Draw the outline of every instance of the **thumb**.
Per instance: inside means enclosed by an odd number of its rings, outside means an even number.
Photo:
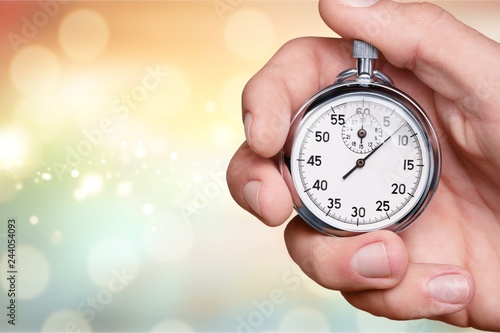
[[[400,3],[388,0],[320,0],[319,6],[320,14],[328,26],[344,38],[364,40],[376,46],[390,63],[396,67],[410,70],[425,84],[446,98],[453,101],[462,100],[462,105],[474,105],[475,107],[497,95],[496,91],[500,90],[500,82],[494,74],[500,72],[498,61],[500,57],[500,45],[454,18],[450,13],[435,5],[427,3]]]

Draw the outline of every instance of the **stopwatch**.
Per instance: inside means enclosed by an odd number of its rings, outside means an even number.
[[[409,96],[395,87],[393,81],[385,74],[375,69],[375,61],[378,57],[378,50],[372,45],[360,40],[354,40],[353,56],[357,61],[357,67],[341,72],[334,84],[320,91],[306,101],[293,117],[289,134],[281,154],[281,171],[291,193],[296,211],[309,224],[317,230],[328,235],[347,236],[383,229],[400,232],[410,225],[423,211],[429,203],[438,186],[441,166],[441,156],[437,137],[429,119],[421,107]]]

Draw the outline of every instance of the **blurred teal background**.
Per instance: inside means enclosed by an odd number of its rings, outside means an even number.
[[[288,39],[308,35],[333,36],[318,16],[316,1],[38,1],[0,2],[0,255],[0,331],[110,332],[115,331],[272,332],[276,331],[391,332],[470,331],[427,320],[400,322],[377,318],[352,308],[337,292],[323,289],[306,278],[289,258],[282,238],[283,228],[268,229],[237,206],[229,195],[224,172],[232,155],[244,139],[240,113],[240,98],[243,85]],[[500,40],[499,1],[434,1],[493,39]],[[7,324],[7,219],[17,219],[17,326]]]

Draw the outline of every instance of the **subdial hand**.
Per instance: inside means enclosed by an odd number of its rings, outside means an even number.
[[[360,139],[360,147],[364,146],[363,145],[363,139],[366,137],[367,133],[365,129],[364,128],[364,123],[365,119],[364,115],[361,119],[362,124],[360,129],[357,134]]]

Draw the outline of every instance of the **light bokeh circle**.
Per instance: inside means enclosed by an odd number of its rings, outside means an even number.
[[[44,322],[41,331],[44,332],[93,332],[89,322],[83,317],[74,310],[66,309],[62,309],[50,314]]]
[[[144,215],[148,216],[153,215],[154,211],[154,207],[152,204],[148,203],[147,203],[142,206],[142,211]]]
[[[210,100],[210,101],[205,102],[204,107],[205,111],[208,113],[212,113],[216,112],[218,107],[216,103],[215,102]]]
[[[92,10],[86,9],[77,9],[66,16],[61,23],[59,30],[59,42],[64,52],[71,58],[78,61],[90,61],[100,56],[107,46],[109,37],[109,29],[106,20],[98,13]]]
[[[267,15],[260,11],[248,8],[239,10],[231,15],[227,21],[224,30],[224,38],[226,45],[231,52],[238,57],[245,60],[253,60],[265,56],[270,52],[274,42],[275,34],[275,29],[271,20]]]
[[[8,174],[4,174],[0,173],[0,203],[4,203],[8,202],[14,198],[19,192],[23,188],[19,189],[17,182],[17,180],[12,177]]]
[[[59,230],[55,230],[51,233],[50,238],[50,244],[53,246],[61,246],[64,241],[64,234]]]
[[[60,66],[59,61],[56,56],[52,51],[45,47],[37,45],[30,45],[17,52],[12,60],[10,68],[10,77],[13,84],[19,92],[29,95],[43,95],[53,90],[59,81],[60,71]]]
[[[292,310],[285,315],[282,320],[279,326],[279,332],[330,332],[331,330],[330,324],[328,319],[323,313],[316,309],[312,307],[301,307]]]
[[[243,131],[236,132],[233,126],[226,122],[217,122],[212,125],[210,131],[211,135],[211,139],[213,143],[216,147],[228,147],[228,146],[232,148],[233,142],[239,142],[244,139]]]
[[[5,169],[9,169],[16,168],[20,166],[24,163],[27,158],[28,150],[29,152],[27,135],[25,130],[14,128],[5,128],[0,131],[0,168]]]
[[[184,110],[189,100],[191,93],[191,84],[188,76],[183,70],[176,66],[168,64],[159,64],[159,65],[147,67],[141,84],[134,87],[130,90],[130,99],[137,108],[142,108],[147,112],[158,116],[167,117],[178,113]]]
[[[35,216],[31,216],[29,219],[30,224],[33,225],[38,225],[39,223],[39,217]]]
[[[187,222],[182,220],[181,217],[174,214],[167,214],[163,218],[145,226],[142,237],[142,243],[147,253],[152,257],[161,262],[167,263],[178,262],[187,256],[193,247],[194,239],[194,234],[192,226]]]
[[[110,237],[102,240],[95,245],[91,250],[88,257],[88,261],[87,265],[89,274],[93,282],[100,287],[107,288],[111,282],[115,280],[117,275],[125,275],[129,278],[128,282],[132,282],[138,274],[139,270],[139,259],[136,249],[129,243],[121,238]]]
[[[44,143],[52,141],[60,134],[63,123],[63,112],[61,107],[57,100],[49,98],[45,96],[39,96],[35,97],[27,98],[18,103],[14,116],[14,120],[17,125],[22,126],[27,129],[39,140]]]
[[[174,319],[169,319],[160,322],[152,328],[151,332],[195,332],[195,330],[188,324],[187,323],[180,320]]]
[[[15,269],[18,273],[16,276],[16,297],[20,300],[30,300],[35,298],[42,294],[46,289],[50,280],[50,267],[47,258],[37,249],[33,247],[24,245],[18,245],[16,251],[16,258]],[[7,279],[9,270],[7,266],[8,261],[7,252],[1,259],[0,282],[4,290],[8,290],[10,285],[9,281]]]

